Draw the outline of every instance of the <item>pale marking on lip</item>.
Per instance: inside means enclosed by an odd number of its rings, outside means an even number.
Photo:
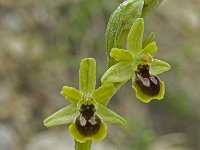
[[[80,124],[81,126],[85,126],[86,124],[86,120],[83,116],[82,118],[82,114],[80,117]]]
[[[158,84],[158,82],[154,76],[150,76],[150,80],[155,84]]]
[[[140,75],[138,73],[138,78],[142,81],[143,85],[147,87],[150,87],[150,82],[148,78],[144,78]]]
[[[93,125],[97,124],[97,123],[94,116],[93,117],[92,116],[90,120],[87,120]]]

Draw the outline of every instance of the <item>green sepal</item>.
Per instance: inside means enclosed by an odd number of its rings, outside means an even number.
[[[144,8],[143,6],[142,16],[146,16],[147,15],[154,10],[160,5],[163,0],[144,0]]]
[[[143,44],[143,48],[144,48],[150,43],[154,40],[155,36],[155,33],[153,32],[151,32],[149,36],[144,40],[142,46]]]
[[[124,82],[130,79],[131,79],[132,75],[133,75],[132,66],[128,64],[122,63],[124,62],[120,62],[116,64],[108,69],[104,74],[101,79],[102,84],[103,83],[114,82]]]
[[[130,51],[134,54],[137,54],[142,48],[143,35],[144,31],[144,20],[141,18],[137,18],[139,19],[136,19],[132,26],[128,35],[126,47],[128,48],[126,49]]]
[[[83,95],[83,93],[82,93],[76,89],[72,87],[64,86],[63,87],[61,92],[60,92],[64,97],[65,95],[65,98],[69,100],[69,101],[73,103],[77,103],[82,99]]]
[[[151,54],[149,55],[154,56],[155,52],[156,54],[157,48],[156,42],[152,42],[150,43],[143,49],[142,49],[140,53],[143,54]]]
[[[101,104],[98,105],[97,113],[96,111],[97,115],[99,115],[102,119],[102,120],[106,122],[107,123],[121,124],[122,125],[126,123],[126,120],[122,117],[116,113],[112,111],[103,105]]]
[[[140,17],[142,12],[143,4],[144,6],[144,1],[142,0],[127,0],[120,4],[119,6],[113,13],[110,18],[108,23],[105,36],[106,44],[106,49],[109,67],[117,63],[115,59],[114,59],[110,56],[110,52],[113,47],[121,48],[122,47],[124,42],[131,27],[136,18]]]
[[[69,131],[73,138],[80,143],[84,143],[89,140],[98,141],[99,141],[105,138],[105,137],[107,133],[107,127],[105,123],[103,122],[102,121],[100,128],[100,129],[95,135],[89,136],[83,136],[77,129],[75,123],[70,124],[69,129]]]
[[[112,49],[110,55],[110,56],[114,58],[118,61],[121,61],[128,64],[132,62],[133,62],[133,57],[132,53],[128,51],[123,49],[113,48]]]
[[[113,83],[107,83],[102,85],[92,93],[92,97],[95,101],[104,105],[108,105],[107,104],[114,93],[115,93],[116,89]]]
[[[80,64],[79,77],[79,87],[80,91],[84,93],[84,94],[91,93],[95,90],[96,84],[96,60],[92,58],[84,58],[86,59],[82,59]]]
[[[66,107],[61,109],[50,116],[43,121],[45,122],[43,122],[46,127],[49,127],[61,125],[72,123],[74,120],[79,114],[79,112],[77,108],[77,105],[73,103],[73,104],[70,105]]]
[[[133,78],[132,88],[135,90],[135,94],[138,99],[145,103],[149,103],[150,101],[154,99],[158,100],[162,100],[164,97],[165,91],[165,87],[164,82],[159,79],[160,83],[160,90],[158,94],[159,95],[154,96],[150,96],[144,93],[140,88],[135,82],[135,79]]]
[[[151,63],[150,70],[150,74],[157,75],[162,73],[168,71],[171,67],[168,63],[157,59],[153,59],[153,62]]]

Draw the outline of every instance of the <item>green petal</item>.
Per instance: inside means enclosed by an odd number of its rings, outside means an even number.
[[[144,40],[142,46],[143,44],[143,48],[144,48],[150,43],[154,40],[155,36],[155,33],[151,32],[149,36]]]
[[[109,123],[122,124],[122,125],[126,123],[126,120],[122,117],[116,113],[107,108],[103,105],[102,104],[98,104],[97,115],[99,115],[102,119],[104,121],[107,123]]]
[[[112,49],[110,55],[110,56],[114,58],[118,61],[121,61],[128,64],[132,62],[133,62],[133,57],[132,53],[128,51],[123,49],[113,48]]]
[[[141,54],[151,54],[149,55],[154,56],[155,52],[156,54],[157,48],[156,42],[152,42],[148,44],[145,48],[141,50]]]
[[[80,133],[77,129],[75,124],[74,123],[70,124],[69,129],[69,131],[73,138],[80,143],[84,143],[88,140],[100,141],[100,140],[104,139],[107,133],[107,127],[105,123],[103,121],[100,127],[100,129],[95,135],[89,136],[84,136],[81,134]]]
[[[127,41],[127,45],[126,45],[128,50],[132,52],[134,53],[132,54],[137,54],[142,48],[143,35],[144,29],[144,22],[142,18],[137,18],[139,19],[136,19],[132,26],[128,35]]]
[[[69,100],[73,103],[77,103],[82,99],[83,95],[81,92],[72,87],[64,86],[63,87],[61,93],[64,97],[65,95],[65,98]]]
[[[95,90],[96,82],[96,60],[92,58],[84,58],[86,59],[82,59],[80,64],[79,77],[79,87],[80,91],[84,93],[84,94],[91,93]]]
[[[116,64],[116,62],[114,58],[110,57],[110,52],[113,47],[121,48],[122,47],[124,42],[131,27],[136,18],[140,17],[141,15],[144,2],[143,0],[128,0],[120,4],[120,5],[114,12],[111,16],[108,23],[105,36],[106,42],[106,48],[108,61],[109,67],[115,64]]]
[[[107,105],[108,102],[112,96],[115,92],[116,88],[115,90],[115,87],[113,83],[107,83],[102,85],[92,93],[92,98],[99,103],[106,105]]]
[[[73,122],[74,119],[79,115],[79,111],[77,110],[77,106],[76,104],[72,104],[56,112],[44,120],[44,122],[43,122],[46,127],[58,126],[59,125],[68,124],[72,122]]]
[[[131,79],[131,78],[133,74],[132,68],[131,65],[126,64],[122,62],[119,63],[109,68],[104,74],[101,79],[102,84],[103,83],[114,82],[124,82],[130,79]]]
[[[136,95],[137,98],[145,103],[147,103],[154,99],[160,100],[163,99],[165,92],[165,87],[164,82],[159,79],[160,81],[160,93],[159,91],[158,95],[154,96],[150,96],[146,94],[145,95],[134,81],[132,84],[132,86],[135,91]]]
[[[146,16],[147,15],[154,10],[160,5],[163,0],[144,0],[144,5],[143,9],[142,16]]]
[[[150,67],[150,74],[157,75],[162,73],[168,71],[171,67],[168,63],[157,59],[153,59],[153,61]]]

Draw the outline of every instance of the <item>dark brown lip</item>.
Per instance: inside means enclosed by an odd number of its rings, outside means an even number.
[[[101,124],[101,120],[99,116],[95,115],[95,110],[96,112],[95,106],[93,104],[89,105],[82,104],[80,110],[80,115],[76,118],[75,123],[77,130],[84,136],[88,136],[95,135],[100,129]]]
[[[160,81],[157,76],[153,75],[152,76],[149,72],[149,65],[140,65],[142,64],[138,65],[137,71],[134,73],[136,73],[136,77],[135,82],[141,90],[144,93],[150,96],[155,96],[159,94],[160,90]]]

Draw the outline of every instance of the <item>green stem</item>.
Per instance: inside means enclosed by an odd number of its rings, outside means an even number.
[[[92,142],[93,141],[88,141],[84,143],[80,143],[76,141],[75,142],[75,150],[90,150]]]

